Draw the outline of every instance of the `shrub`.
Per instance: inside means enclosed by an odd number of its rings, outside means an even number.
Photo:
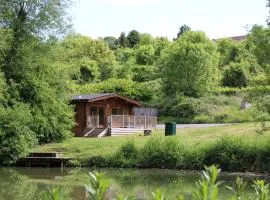
[[[246,87],[248,84],[248,76],[247,72],[244,68],[240,63],[234,63],[225,68],[222,80],[222,85],[226,87],[240,87],[238,88]]]
[[[113,155],[111,157],[110,156],[108,161],[110,164],[110,166],[117,167],[136,167],[137,165],[138,151],[133,141],[128,141],[128,142],[121,146],[119,150]]]
[[[109,165],[107,159],[102,156],[94,156],[90,157],[90,158],[88,163],[89,167],[108,167]]]
[[[246,143],[241,140],[236,138],[232,138],[224,137],[207,150],[206,149],[206,154],[204,160],[204,164],[206,165],[210,165],[215,164],[220,166],[222,170],[229,171],[243,171],[251,169],[251,167],[255,161],[253,152],[251,151],[252,147],[247,143]]]
[[[6,164],[17,160],[22,157],[27,155],[31,149],[37,142],[34,132],[30,128],[32,121],[32,116],[29,111],[29,107],[23,104],[18,104],[13,108],[9,108],[5,109],[0,107],[0,162],[6,163]]]
[[[174,137],[168,138],[155,137],[150,139],[149,139],[142,149],[140,155],[141,155],[140,159],[139,164],[142,167],[148,167],[167,168],[176,168],[176,167],[182,160],[183,156],[183,152],[184,146],[180,143],[178,139]]]

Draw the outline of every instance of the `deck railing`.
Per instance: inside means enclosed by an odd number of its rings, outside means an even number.
[[[156,127],[157,121],[157,117],[146,116],[142,116],[124,115],[112,115],[108,117],[108,127],[111,128],[132,128],[148,130],[155,129]]]

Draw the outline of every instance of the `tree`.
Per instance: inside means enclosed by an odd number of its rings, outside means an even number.
[[[146,65],[142,66],[135,66],[132,71],[133,71],[133,75],[132,80],[138,82],[146,82],[154,80],[156,78],[155,75],[155,70],[154,66],[149,66]]]
[[[162,51],[163,50],[169,47],[171,43],[167,37],[157,37],[155,40],[154,49],[155,47],[155,55],[156,57],[160,57],[160,55]]]
[[[101,40],[94,40],[88,37],[77,34],[75,35],[70,35],[65,38],[61,44],[62,48],[61,50],[62,62],[65,62],[69,67],[69,71],[72,77],[81,83],[104,80],[112,77],[115,64],[115,57],[113,51],[109,49],[109,47]]]
[[[136,49],[136,63],[140,65],[152,65],[154,61],[155,55],[155,51],[152,45],[142,45],[137,48],[139,49]]]
[[[220,54],[220,58],[219,65],[221,68],[227,65],[231,62],[235,62],[237,58],[237,57],[240,53],[239,44],[238,44],[234,42],[230,39],[222,39],[217,41],[218,47],[218,51]]]
[[[125,33],[123,32],[122,31],[119,37],[116,41],[116,45],[120,47],[124,48],[128,47],[129,43],[128,39],[126,37]]]
[[[185,34],[171,45],[171,46],[162,52],[161,57],[159,61],[160,73],[163,83],[163,88],[166,95],[174,95],[178,93],[193,97],[197,97],[203,95],[211,89],[216,82],[217,74],[217,68],[218,56],[217,52],[216,45],[206,37],[204,33],[200,32],[194,32],[190,31]]]
[[[52,45],[49,39],[52,36],[56,38],[62,36],[66,31],[68,27],[68,18],[66,11],[71,2],[70,0],[53,0],[49,1],[45,0],[36,1],[16,0],[2,0],[0,6],[0,30],[9,31],[8,37],[4,38],[3,56],[0,60],[0,66],[4,76],[4,80],[6,87],[6,102],[1,102],[1,121],[0,125],[1,139],[1,156],[8,160],[15,160],[21,156],[25,156],[37,140],[39,143],[50,142],[57,142],[61,141],[70,135],[70,130],[73,125],[73,112],[71,108],[68,104],[66,78],[55,66],[55,58],[52,54]]]
[[[127,38],[129,47],[132,48],[136,45],[139,44],[140,40],[140,35],[138,31],[134,30],[133,30],[129,32],[126,38]]]
[[[111,36],[107,36],[103,38],[104,43],[106,43],[109,47],[109,48],[113,50],[117,49],[117,39],[115,37]]]
[[[251,30],[246,43],[246,48],[255,55],[257,59],[259,64],[265,69],[269,68],[270,64],[270,53],[269,55],[270,49],[270,28],[266,27],[268,28],[262,27],[264,26],[255,25]]]
[[[140,40],[139,45],[154,45],[155,41],[155,40],[151,34],[143,33],[144,34],[140,34]]]
[[[185,25],[182,25],[179,29],[179,33],[178,31],[177,36],[174,40],[176,40],[181,37],[184,33],[191,30],[192,29],[188,26],[184,24]]]
[[[223,74],[222,83],[223,86],[232,87],[240,87],[238,88],[246,87],[248,84],[248,73],[244,66],[242,65],[245,63],[231,63],[230,65],[226,67]]]
[[[44,37],[48,37],[49,35],[60,34],[64,32],[68,26],[67,21],[66,9],[70,4],[71,1],[67,0],[59,1],[61,0],[53,0],[49,1],[45,0],[38,1],[14,0],[2,0],[0,7],[0,28],[8,29],[12,30],[12,38],[10,48],[6,55],[3,70],[5,74],[7,81],[11,79],[17,80],[21,71],[23,66],[20,63],[21,54],[22,54],[21,48],[26,41],[27,44],[27,40],[31,40],[32,36]]]

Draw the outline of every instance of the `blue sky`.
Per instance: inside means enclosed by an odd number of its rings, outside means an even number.
[[[72,12],[74,28],[76,32],[95,38],[107,36],[113,36],[118,37],[122,31],[127,33],[131,30],[135,29],[143,33],[149,33],[155,36],[165,36],[171,39],[175,37],[181,25],[186,24],[194,30],[200,30],[206,32],[210,38],[217,38],[247,34],[247,25],[258,24],[264,25],[268,15],[268,10],[265,6],[267,0],[79,0],[77,4],[72,7]]]

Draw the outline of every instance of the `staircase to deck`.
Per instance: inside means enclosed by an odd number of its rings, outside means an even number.
[[[102,137],[106,135],[107,131],[107,129],[103,128],[94,128],[88,131],[84,134],[84,137]]]
[[[134,134],[139,133],[144,133],[144,130],[143,129],[127,128],[112,128],[111,131],[111,136],[125,136]]]

